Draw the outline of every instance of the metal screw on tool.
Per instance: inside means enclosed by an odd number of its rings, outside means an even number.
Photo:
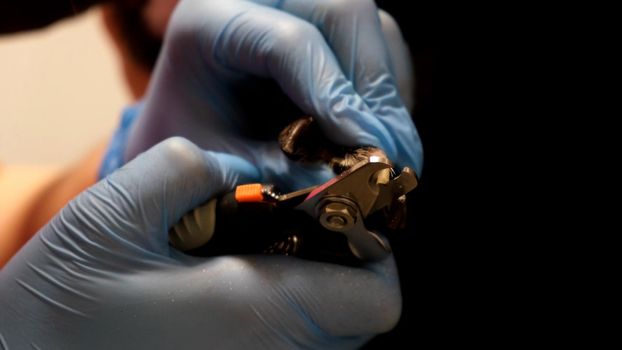
[[[343,217],[335,215],[332,215],[327,218],[328,223],[333,227],[337,228],[341,228],[346,225],[346,221]]]
[[[356,210],[351,206],[346,203],[338,202],[332,202],[332,201],[321,207],[320,215],[320,223],[328,230],[341,232],[342,231],[347,231],[353,227],[356,219]]]

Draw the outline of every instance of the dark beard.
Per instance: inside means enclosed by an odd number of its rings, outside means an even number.
[[[159,38],[149,30],[142,13],[144,8],[148,1],[146,0],[133,0],[113,3],[113,8],[114,14],[118,19],[121,32],[129,53],[135,61],[149,70],[152,71],[154,67],[162,45],[162,38]]]

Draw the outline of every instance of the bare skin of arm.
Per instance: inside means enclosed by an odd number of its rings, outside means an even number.
[[[72,166],[61,169],[53,167],[29,166],[5,166],[0,169],[0,192],[3,196],[0,200],[0,253],[0,267],[4,266],[8,261],[20,248],[68,202],[83,190],[96,182],[98,170],[108,141],[103,139],[86,155]]]

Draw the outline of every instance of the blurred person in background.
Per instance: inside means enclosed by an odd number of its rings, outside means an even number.
[[[103,5],[104,22],[115,42],[122,58],[126,80],[137,100],[144,97],[151,80],[153,70],[158,57],[162,49],[162,42],[172,11],[178,1],[135,1],[113,2]],[[102,169],[102,158],[120,150],[112,150],[108,144],[100,145],[84,159],[84,161],[57,177],[31,197],[30,204],[25,206],[23,220],[15,220],[14,228],[20,237],[15,240],[14,252],[66,204],[70,199],[95,182]],[[392,61],[392,69],[396,70],[395,76],[399,79],[394,83],[399,89],[403,105],[398,107],[407,110],[413,107],[412,74],[408,53],[396,24],[387,14],[381,12],[383,34],[390,52],[386,54]],[[181,134],[204,148],[220,151],[235,151],[237,147],[227,146],[219,149],[208,144],[201,145],[202,140],[194,138],[175,127],[160,129],[155,132],[148,127],[157,123],[152,120],[144,126],[131,130],[132,136],[123,140],[122,161],[118,166],[170,136]],[[3,11],[11,21],[5,21],[3,16],[2,32],[11,32],[39,27],[83,9],[91,5],[86,3],[75,3],[71,11],[41,11],[31,18],[22,21],[10,11]],[[159,99],[154,97],[147,100],[134,109],[129,109],[133,119],[140,118],[145,108],[160,109]],[[169,76],[161,72],[161,80],[152,88],[155,95],[160,90],[167,96],[171,95]],[[420,154],[415,156],[401,154],[395,150],[396,158],[401,157],[402,162],[420,169]],[[322,30],[322,25],[334,25],[336,16],[333,16],[332,22],[323,18],[312,18],[308,19]],[[337,35],[330,49],[340,51],[333,44],[345,42],[345,38]],[[186,128],[195,129],[197,125],[185,119]],[[351,7],[354,1],[332,2]],[[335,55],[339,61],[349,53],[338,52]],[[346,80],[350,82],[357,73],[348,72]],[[293,11],[305,11],[304,6],[298,8],[294,0]],[[3,257],[6,262],[13,252],[3,252]],[[253,155],[242,154],[242,158],[253,161]],[[183,31],[185,21],[180,21],[178,33]],[[345,32],[351,38],[357,38],[356,32]],[[278,164],[278,175],[283,175],[283,166]],[[180,52],[178,47],[168,51],[170,58],[173,52]],[[358,65],[350,63],[352,71],[356,71]],[[319,175],[310,181],[319,181],[323,175]],[[342,11],[336,11],[339,16],[348,16]],[[359,42],[365,46],[368,38]],[[289,185],[300,188],[301,183]],[[412,146],[408,149],[416,153],[421,151],[413,150]],[[294,101],[299,106],[305,102]],[[133,151],[128,151],[128,142]],[[287,165],[284,172],[291,170]],[[44,6],[54,7],[51,3]],[[163,117],[151,117],[155,120]],[[184,14],[193,13],[187,10]],[[354,47],[354,54],[358,48]],[[416,145],[411,141],[409,145]]]

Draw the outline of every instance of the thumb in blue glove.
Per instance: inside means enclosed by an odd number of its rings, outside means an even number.
[[[71,349],[100,348],[267,348],[356,348],[376,334],[391,329],[400,317],[401,300],[396,270],[392,257],[360,269],[308,261],[282,256],[227,256],[201,259],[187,256],[171,248],[167,242],[169,228],[186,212],[215,196],[231,190],[237,183],[258,180],[259,173],[255,167],[238,157],[203,151],[185,139],[173,138],[157,145],[81,194],[69,204],[25,246],[0,272],[0,343],[3,349],[24,348]]]

